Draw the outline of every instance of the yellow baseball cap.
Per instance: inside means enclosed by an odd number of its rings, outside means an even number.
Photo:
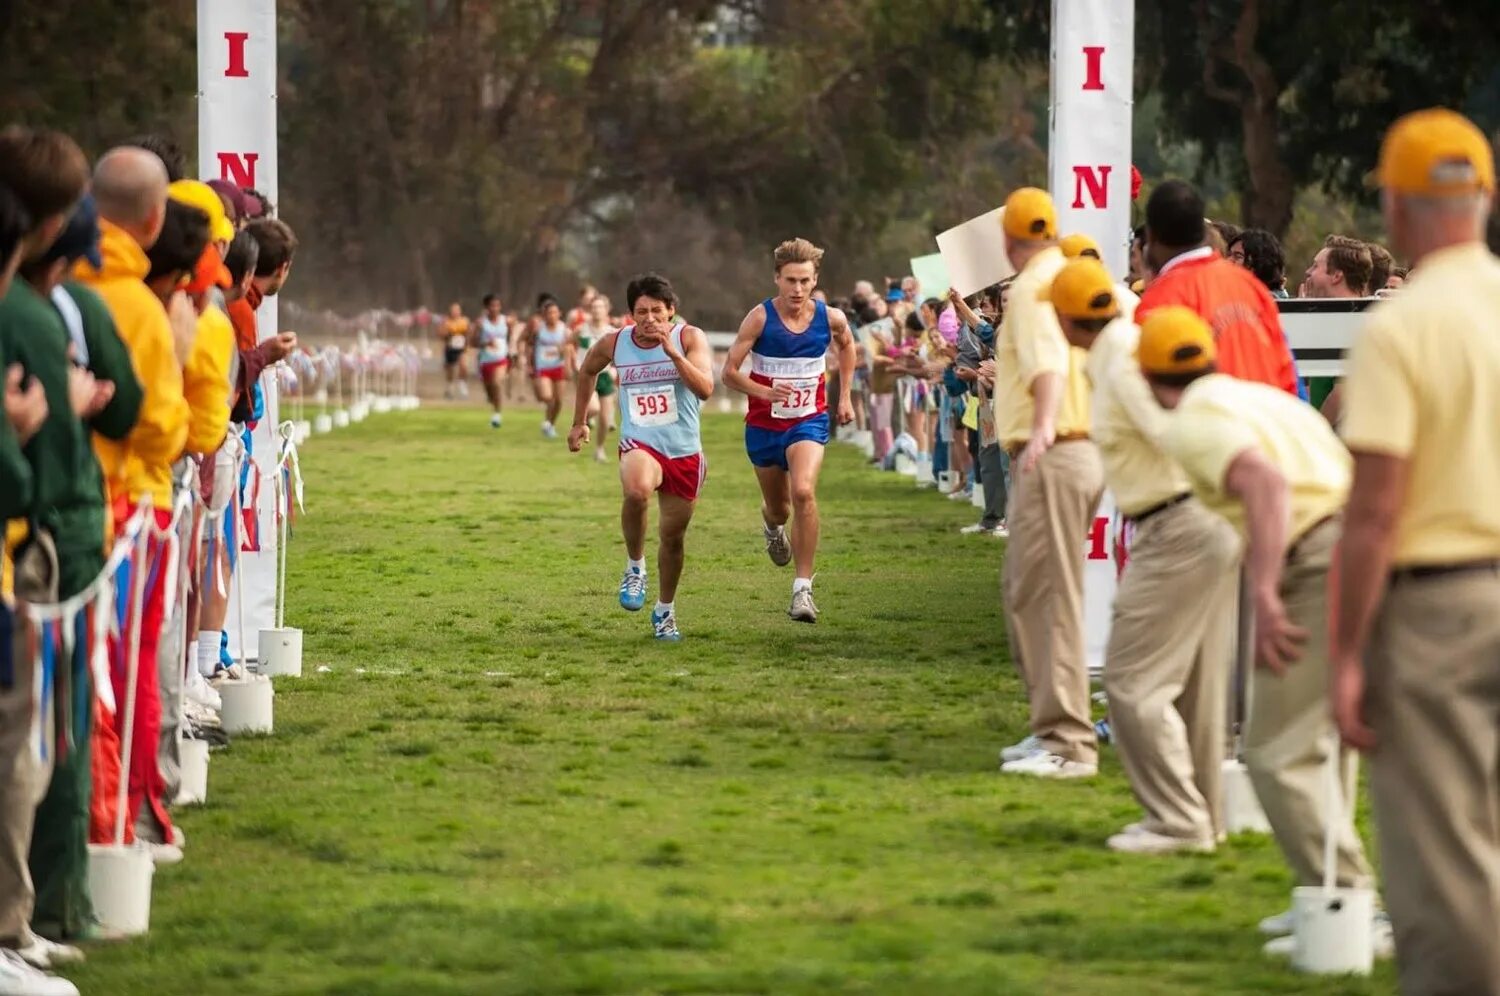
[[[1216,361],[1216,348],[1212,331],[1196,312],[1182,306],[1165,306],[1152,311],[1142,323],[1138,349],[1138,361],[1144,374],[1179,374],[1203,371]]]
[[[1051,285],[1039,292],[1038,299],[1052,304],[1060,317],[1074,319],[1113,318],[1121,312],[1114,292],[1113,281],[1107,269],[1096,258],[1080,257],[1069,262],[1058,272]]]
[[[1436,196],[1495,190],[1495,172],[1491,146],[1479,128],[1461,114],[1444,108],[1433,108],[1407,114],[1396,121],[1387,132],[1382,143],[1377,168],[1370,176],[1370,184],[1402,194]]]
[[[1006,236],[1011,239],[1027,241],[1056,239],[1057,224],[1056,211],[1051,197],[1046,191],[1032,187],[1022,187],[1012,192],[1006,199],[1002,225]]]
[[[210,223],[210,240],[214,242],[229,242],[235,238],[234,225],[229,221],[222,202],[218,194],[205,183],[196,180],[184,179],[173,182],[169,187],[169,198],[207,213]]]
[[[1095,259],[1103,259],[1098,242],[1087,234],[1076,233],[1063,237],[1060,241],[1059,245],[1065,257],[1069,259],[1073,259],[1083,256],[1091,256]]]

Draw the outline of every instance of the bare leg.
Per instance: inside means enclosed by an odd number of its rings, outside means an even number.
[[[555,426],[562,407],[562,393],[561,383],[548,383],[551,388],[546,410],[546,420]]]
[[[227,549],[223,540],[221,525],[221,533],[214,545],[216,563],[208,565],[200,597],[201,602],[198,627],[199,631],[219,632],[223,630],[228,612],[228,590],[230,582],[230,572]],[[225,591],[219,592],[220,578]],[[228,514],[232,514],[236,510],[232,509]]]
[[[506,372],[502,369],[491,372],[490,376],[485,381],[485,388],[487,396],[494,413],[500,415],[503,411],[504,401],[502,389]]]
[[[765,525],[772,528],[785,525],[791,514],[790,475],[778,467],[755,467],[763,497],[762,514]]]
[[[661,494],[659,500],[660,526],[660,541],[658,557],[659,598],[661,602],[671,604],[675,599],[675,594],[683,569],[685,557],[684,537],[695,508],[695,504],[675,495]]]
[[[608,436],[613,427],[614,399],[613,395],[597,397],[598,409],[596,424],[597,432],[596,437],[597,445],[596,454],[601,460],[605,458],[607,441]]]
[[[662,483],[662,468],[651,455],[638,449],[621,454],[620,473],[623,496],[621,518],[622,530],[628,557],[636,561],[644,559],[644,548],[649,502]]]
[[[816,490],[825,450],[823,445],[809,440],[792,445],[787,451],[791,502],[794,513],[791,534],[791,540],[797,578],[812,579],[815,559],[819,538],[820,524],[816,498]]]

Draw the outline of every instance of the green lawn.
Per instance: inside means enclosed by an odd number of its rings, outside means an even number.
[[[823,483],[824,547],[817,584],[823,621],[811,628],[786,619],[791,573],[771,567],[760,546],[756,492],[733,416],[708,419],[709,483],[689,541],[679,645],[655,645],[644,616],[620,612],[614,598],[621,566],[615,471],[539,438],[536,414],[517,411],[499,433],[475,409],[381,415],[304,448],[309,507],[292,547],[288,621],[305,629],[305,678],[278,684],[275,737],[240,740],[213,759],[209,806],[180,814],[189,839],[187,862],[158,873],[150,938],[95,952],[73,976],[87,994],[215,994],[873,993],[948,994],[1390,993],[1389,967],[1370,981],[1314,981],[1263,959],[1253,924],[1286,904],[1290,881],[1269,839],[1238,839],[1211,856],[1144,858],[1111,855],[1103,842],[1138,813],[1111,752],[1096,783],[1052,784],[1001,779],[995,752],[1024,733],[1025,699],[1006,657],[998,615],[999,543],[956,534],[974,513],[865,468],[852,448],[832,447]]]

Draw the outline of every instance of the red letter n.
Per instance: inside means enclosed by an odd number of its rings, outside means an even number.
[[[242,188],[253,188],[255,184],[255,169],[259,157],[259,153],[245,153],[241,154],[221,152],[217,154],[220,167],[220,177]]]
[[[249,37],[249,32],[225,32],[224,36],[228,46],[228,66],[224,73],[224,77],[235,78],[245,78],[249,76],[245,61],[245,54],[246,44]]]
[[[1088,195],[1093,207],[1101,209],[1108,207],[1108,180],[1113,166],[1102,165],[1097,167],[1081,166],[1073,166],[1075,177],[1075,198],[1071,206],[1075,209],[1084,208],[1084,191],[1087,186]]]
[[[1085,46],[1082,50],[1086,58],[1086,79],[1081,89],[1087,91],[1101,91],[1105,89],[1102,79],[1102,58],[1106,49],[1102,46]]]

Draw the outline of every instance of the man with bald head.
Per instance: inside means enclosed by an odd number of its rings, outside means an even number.
[[[78,279],[102,296],[132,359],[143,393],[137,424],[123,440],[94,438],[117,530],[125,525],[140,502],[152,505],[158,527],[170,522],[173,487],[171,465],[183,454],[191,412],[184,396],[182,365],[196,330],[196,313],[180,290],[169,302],[173,317],[144,282],[150,268],[146,251],[159,237],[164,222],[168,183],[166,169],[156,154],[137,148],[118,148],[107,153],[94,168],[93,191],[100,215],[100,266],[83,259],[75,272]],[[155,754],[161,720],[161,703],[156,668],[139,667],[131,770],[125,825],[130,838],[138,818],[152,830],[151,840],[170,842],[174,838],[163,800],[165,786]],[[95,746],[108,767],[95,790],[97,816],[107,816],[91,829],[94,842],[104,842],[114,821],[114,791],[106,791],[111,770],[117,780],[120,750],[113,738],[124,725],[117,713],[113,730],[101,723]],[[162,572],[154,572],[147,583],[140,631],[127,635],[119,642],[139,641],[142,662],[153,662],[166,599]],[[114,666],[116,702],[125,703],[123,659]],[[123,656],[123,645],[111,648]]]

